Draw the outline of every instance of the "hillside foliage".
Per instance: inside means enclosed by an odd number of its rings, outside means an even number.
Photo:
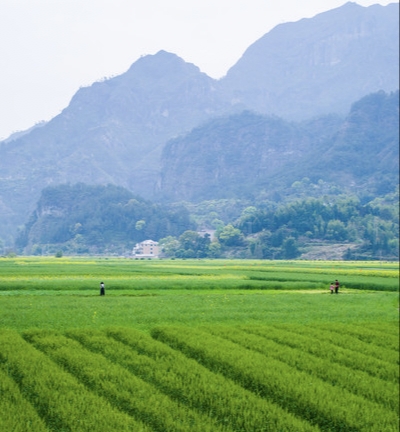
[[[16,243],[18,248],[26,248],[30,253],[39,254],[47,250],[44,245],[54,245],[52,250],[61,246],[65,252],[78,253],[106,253],[110,248],[115,252],[122,244],[124,250],[131,248],[138,242],[148,239],[156,239],[170,235],[178,235],[192,227],[187,210],[182,207],[168,207],[152,203],[134,195],[129,191],[121,187],[112,185],[102,186],[92,186],[80,183],[75,185],[61,185],[44,189],[36,208],[29,221],[20,233]]]
[[[184,239],[187,233],[176,239],[171,236],[161,240],[166,255],[171,257],[186,258],[216,257],[225,256],[245,258],[284,259],[298,258],[314,247],[322,245],[342,248],[342,252],[336,256],[342,259],[396,259],[399,255],[399,226],[398,187],[395,192],[364,204],[355,196],[344,195],[316,198],[300,198],[281,204],[260,202],[255,206],[242,207],[240,216],[223,221],[219,218],[218,201],[197,207],[197,219],[199,223],[213,225],[215,237],[213,241],[201,232],[191,234],[192,241],[189,245]],[[237,211],[244,204],[237,201]],[[223,201],[220,206],[222,210],[227,203]],[[204,242],[208,242],[208,246],[204,250]],[[325,258],[318,254],[315,258]],[[199,239],[203,239],[200,246]]]
[[[341,244],[342,250],[339,259],[396,259],[399,255],[399,227],[398,188],[392,193],[363,203],[357,196],[337,195],[307,198],[300,192],[314,187],[307,178],[295,186],[299,192],[290,200],[279,204],[268,201],[257,201],[254,205],[238,200],[225,200],[202,203],[196,206],[183,203],[172,206],[164,206],[147,201],[120,187],[112,186],[64,185],[45,189],[35,211],[17,239],[18,252],[35,254],[63,252],[68,254],[109,253],[129,254],[135,243],[150,239],[160,242],[163,256],[171,258],[212,258],[229,257],[244,258],[289,259],[298,258],[312,246]]]

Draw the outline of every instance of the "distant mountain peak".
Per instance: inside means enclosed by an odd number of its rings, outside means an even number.
[[[126,73],[128,76],[135,75],[138,71],[141,76],[147,76],[152,79],[163,78],[164,76],[168,76],[172,74],[191,73],[196,74],[201,73],[199,68],[193,64],[185,62],[182,58],[175,54],[160,49],[156,54],[142,56],[135,62],[134,62]]]
[[[347,112],[352,102],[367,94],[382,90],[393,91],[398,89],[399,63],[399,25],[398,2],[377,8],[373,6],[363,7],[351,1],[340,7],[297,22],[280,24],[252,44],[238,61],[221,80],[222,87],[231,93],[231,99],[261,113],[274,114],[293,120],[299,120],[330,112],[343,113]]]

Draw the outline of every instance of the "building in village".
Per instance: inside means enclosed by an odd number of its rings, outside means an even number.
[[[159,246],[158,242],[151,240],[146,240],[140,243],[137,243],[133,249],[132,254],[135,258],[158,258],[159,256]]]

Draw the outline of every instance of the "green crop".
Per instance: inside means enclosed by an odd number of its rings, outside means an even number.
[[[285,406],[288,411],[326,430],[339,431],[339,430],[354,431],[396,430],[398,417],[396,413],[379,405],[342,388],[328,383],[315,376],[310,375],[272,357],[249,350],[227,340],[196,329],[171,327],[155,328],[152,333],[154,337],[193,358],[211,370],[218,372],[239,383],[245,388],[272,402]]]
[[[142,260],[94,258],[43,258],[0,258],[0,430],[20,432],[150,431],[291,432],[398,432],[399,408],[399,388],[398,263],[240,260]],[[329,284],[337,278],[342,283],[338,296],[329,294]],[[106,296],[99,296],[100,280],[106,283]]]

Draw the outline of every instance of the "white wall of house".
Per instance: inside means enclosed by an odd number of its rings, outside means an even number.
[[[137,257],[152,257],[157,258],[159,255],[159,243],[152,240],[146,240],[140,243],[137,243],[133,249],[132,254]]]

